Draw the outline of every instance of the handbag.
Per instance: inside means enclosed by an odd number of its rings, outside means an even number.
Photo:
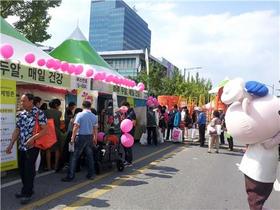
[[[182,130],[178,128],[174,128],[172,131],[172,141],[175,142],[182,142]]]
[[[44,150],[48,149],[52,146],[57,142],[57,138],[56,134],[55,129],[54,119],[48,119],[47,122],[47,130],[46,134],[40,137],[35,140],[34,147]],[[41,129],[39,124],[38,117],[38,111],[36,114],[35,124],[33,134],[34,135],[40,132]]]

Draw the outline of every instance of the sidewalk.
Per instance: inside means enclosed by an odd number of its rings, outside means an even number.
[[[193,139],[192,140],[189,136],[189,138],[184,140],[184,143],[186,143],[190,145],[200,146],[198,145],[200,145],[199,138],[199,133],[197,128],[195,134],[195,135]],[[245,150],[245,144],[244,146],[242,145],[235,145],[234,143],[233,149],[234,147],[234,152],[243,152],[244,154]],[[220,144],[219,147],[221,149],[227,149],[229,148],[227,140],[225,138],[225,144]],[[205,134],[205,140],[206,138],[205,145],[206,146],[208,147],[208,142],[209,136],[206,132]],[[171,142],[171,140],[166,140],[167,142]]]

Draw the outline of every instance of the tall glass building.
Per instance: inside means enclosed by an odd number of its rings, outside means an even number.
[[[108,51],[127,50],[150,49],[151,37],[151,32],[146,22],[132,9],[122,0],[92,0],[91,3],[90,21],[89,34],[89,41],[94,48],[98,51]]]

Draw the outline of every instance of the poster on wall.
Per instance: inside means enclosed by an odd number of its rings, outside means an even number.
[[[81,109],[83,101],[87,100],[88,101],[93,102],[93,97],[89,90],[90,90],[90,80],[85,78],[77,77],[72,77],[71,80],[71,88],[77,90],[77,107],[80,107]]]
[[[16,81],[8,80],[0,80],[0,87],[1,91],[0,100],[1,101],[0,108],[0,120],[1,128],[0,126],[1,144],[1,171],[5,171],[17,168],[17,147],[14,145],[13,149],[11,154],[6,154],[5,150],[10,143],[13,131],[15,128],[16,121],[15,117],[16,113]]]

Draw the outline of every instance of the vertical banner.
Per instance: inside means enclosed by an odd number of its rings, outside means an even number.
[[[114,113],[119,109],[118,105],[117,94],[118,93],[114,92],[112,94],[113,103],[113,107]]]
[[[135,107],[134,99],[131,97],[127,97],[127,101],[130,105],[130,107]]]
[[[98,109],[97,110],[98,106],[97,108],[98,105],[98,91],[91,91],[93,98],[93,105],[92,103],[94,109],[95,108],[97,111]]]
[[[8,80],[0,80],[0,87],[1,91],[0,100],[1,104],[0,105],[0,122],[1,128],[0,126],[1,144],[1,171],[5,171],[17,168],[18,167],[17,162],[17,147],[14,145],[13,149],[11,154],[6,154],[5,150],[8,145],[10,144],[13,131],[15,129],[16,119],[15,117],[16,113],[16,81]]]

